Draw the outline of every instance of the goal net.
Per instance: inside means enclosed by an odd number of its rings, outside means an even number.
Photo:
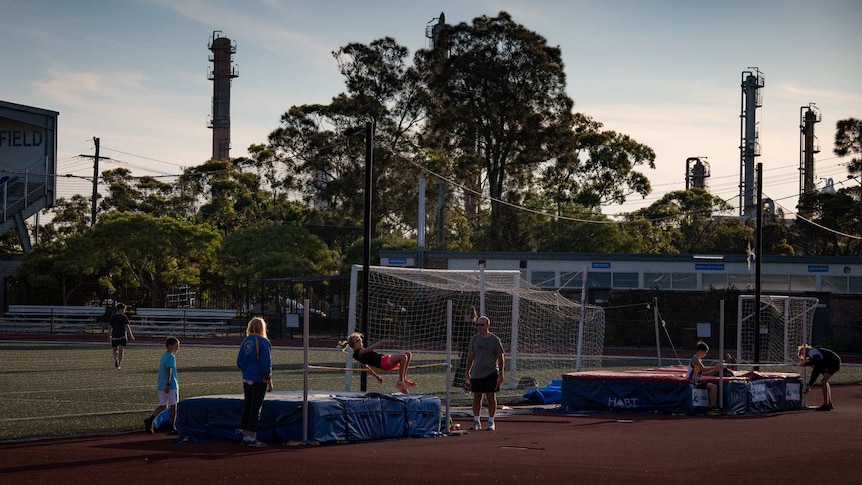
[[[555,291],[543,290],[528,283],[517,270],[438,270],[374,266],[368,269],[368,321],[364,339],[366,345],[383,340],[391,341],[381,352],[412,351],[410,377],[421,384],[415,391],[425,394],[445,393],[448,388],[463,389],[468,344],[476,329],[473,313],[489,316],[491,331],[501,339],[506,353],[506,377],[503,388],[513,390],[545,385],[552,379],[559,379],[563,373],[575,371],[579,366],[598,367],[602,355],[605,323],[603,309],[593,306],[585,306],[564,297]],[[350,312],[347,333],[360,330],[363,311],[362,266],[354,266],[351,278]],[[359,390],[356,372],[349,372],[346,389]],[[347,367],[359,366],[347,355]],[[451,321],[451,332],[446,331]]]
[[[798,362],[797,355],[798,346],[811,343],[813,319],[818,302],[818,298],[806,297],[774,296],[761,296],[758,306],[753,295],[740,295],[738,307],[737,346],[737,359],[740,363],[791,364]],[[755,362],[755,344],[756,332],[760,332],[759,349],[759,362]],[[759,311],[759,328],[756,328],[756,317]]]

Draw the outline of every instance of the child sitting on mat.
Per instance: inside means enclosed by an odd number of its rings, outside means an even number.
[[[717,415],[721,412],[716,406],[717,385],[712,382],[704,383],[702,377],[705,375],[717,375],[721,370],[721,364],[716,362],[707,368],[701,359],[705,358],[709,350],[708,344],[702,341],[698,341],[696,345],[696,353],[690,360],[687,373],[687,380],[693,385],[699,387],[703,386],[707,389],[709,404],[708,415]]]
[[[375,349],[392,341],[386,340],[381,341],[363,348],[363,335],[357,331],[350,335],[346,341],[340,341],[338,345],[345,352],[348,347],[353,350],[353,358],[364,366],[382,384],[383,378],[378,375],[372,368],[373,366],[385,371],[399,369],[399,380],[396,384],[396,388],[404,394],[408,393],[407,386],[414,386],[417,384],[407,378],[407,373],[412,354],[409,352],[385,354],[385,355],[375,352]]]

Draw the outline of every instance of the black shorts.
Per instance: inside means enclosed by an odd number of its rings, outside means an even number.
[[[476,379],[471,379],[471,392],[491,393],[499,392],[499,388],[497,385],[498,373],[496,371],[487,377]]]
[[[125,346],[123,347],[127,346],[127,340],[126,338],[116,339],[112,338],[111,343],[112,347]]]

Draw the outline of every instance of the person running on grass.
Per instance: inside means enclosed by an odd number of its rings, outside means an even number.
[[[127,307],[124,303],[118,303],[116,307],[116,313],[112,315],[109,321],[110,333],[110,338],[114,360],[114,364],[117,369],[121,369],[124,353],[124,349],[127,345],[127,338],[135,339],[130,326],[130,322],[128,318],[125,314]]]
[[[344,341],[340,341],[338,345],[345,353],[347,348],[353,349],[353,358],[360,363],[382,384],[383,378],[374,371],[372,366],[385,371],[399,369],[399,379],[395,387],[404,394],[410,393],[406,388],[417,384],[407,378],[408,369],[412,356],[411,352],[380,354],[374,350],[392,341],[384,340],[363,348],[363,335],[356,331]]]
[[[823,404],[815,409],[817,411],[831,411],[833,408],[831,388],[829,382],[832,376],[839,371],[841,363],[840,357],[832,350],[820,347],[812,347],[808,345],[798,347],[798,354],[801,366],[812,366],[812,373],[808,385],[804,391],[806,393],[815,383],[819,375],[822,374],[821,385],[823,397]]]

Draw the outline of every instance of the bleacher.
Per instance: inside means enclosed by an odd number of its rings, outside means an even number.
[[[234,331],[240,332],[240,329],[231,326],[231,322],[237,315],[236,310],[212,309],[168,308],[137,308],[132,311],[127,312],[133,331],[137,335],[148,335],[190,337],[226,336]]]
[[[232,333],[242,334],[243,328],[230,325],[237,316],[236,310],[175,308],[129,308],[127,312],[134,335],[194,337],[226,336]],[[74,333],[85,334],[89,333],[104,334],[109,332],[108,319],[105,306],[54,306],[32,305],[11,305],[0,320],[0,333]]]
[[[0,332],[15,333],[105,333],[107,329],[107,323],[104,318],[106,314],[105,306],[55,306],[33,305],[10,305],[8,310],[0,321]]]

